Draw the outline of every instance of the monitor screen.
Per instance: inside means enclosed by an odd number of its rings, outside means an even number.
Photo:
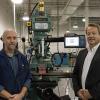
[[[83,35],[79,35],[77,36],[65,36],[64,39],[64,47],[67,48],[84,48],[86,45],[85,36]]]
[[[38,29],[43,30],[48,29],[48,23],[35,23],[35,29]]]
[[[65,37],[65,47],[75,47],[79,46],[79,37]]]

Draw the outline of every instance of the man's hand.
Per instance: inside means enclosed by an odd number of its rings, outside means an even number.
[[[89,99],[92,98],[92,97],[87,89],[85,89],[84,92],[84,96]]]
[[[82,89],[80,89],[77,94],[78,94],[79,98],[81,98],[83,100],[88,100],[84,95],[84,90]]]
[[[27,91],[27,87],[23,87],[20,93],[12,95],[9,99],[10,100],[22,100],[24,96],[25,96]]]
[[[24,97],[20,94],[16,94],[12,95],[9,99],[10,100],[22,100],[23,98]]]
[[[0,97],[2,97],[9,100],[10,97],[12,97],[12,93],[11,95],[7,90],[3,89],[0,93]]]
[[[80,89],[77,94],[78,94],[79,97],[83,100],[87,100],[91,98],[92,98],[92,97],[87,89]]]

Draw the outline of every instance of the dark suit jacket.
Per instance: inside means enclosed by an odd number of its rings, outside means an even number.
[[[88,88],[89,93],[92,95],[93,99],[94,100],[100,100],[100,46],[99,46],[94,56],[90,65],[90,66],[86,80],[85,86],[87,90]],[[77,91],[82,88],[81,80],[82,70],[85,58],[88,52],[88,50],[86,49],[82,50],[81,50],[78,55],[76,61],[75,67],[74,67],[72,79],[73,83],[73,87],[75,92],[75,95],[77,95]]]

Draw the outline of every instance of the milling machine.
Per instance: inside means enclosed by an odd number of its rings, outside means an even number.
[[[55,88],[58,84],[59,78],[65,77],[71,77],[71,73],[56,71],[58,70],[54,70],[54,66],[56,65],[52,64],[51,58],[54,62],[55,58],[51,53],[50,52],[50,46],[49,48],[50,42],[56,41],[54,39],[50,38],[49,38],[48,34],[51,30],[52,29],[51,25],[51,21],[50,16],[46,13],[44,5],[44,1],[43,0],[39,0],[41,1],[38,4],[38,9],[36,9],[32,12],[31,21],[31,27],[30,24],[28,28],[29,30],[29,38],[30,46],[28,50],[29,57],[28,59],[30,64],[31,72],[33,76],[32,84],[30,89],[29,94],[28,96],[29,100],[60,100],[62,99],[53,92],[53,88]],[[57,55],[57,59],[59,57],[61,58],[58,59],[62,59],[59,55],[59,52]],[[64,39],[60,39],[63,41],[64,41]],[[60,65],[62,62],[62,60],[61,60]],[[54,58],[52,58],[53,56]],[[58,63],[57,65],[59,65]]]

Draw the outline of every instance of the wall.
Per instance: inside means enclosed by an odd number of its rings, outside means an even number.
[[[13,19],[12,21],[13,17],[13,13],[12,9],[13,11],[11,4],[12,3],[8,1],[10,0],[0,0],[0,38],[5,29],[12,28],[13,28]],[[2,47],[2,42],[0,39],[0,50]]]

